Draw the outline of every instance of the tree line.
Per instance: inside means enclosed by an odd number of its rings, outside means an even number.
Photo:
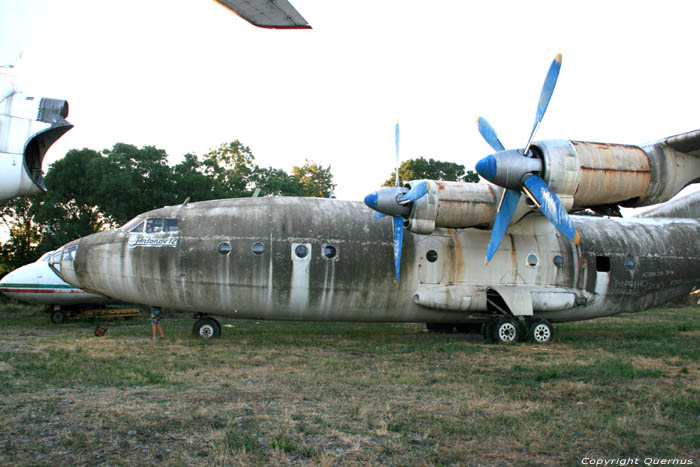
[[[122,224],[141,213],[164,206],[180,204],[189,197],[191,202],[227,198],[248,197],[258,190],[258,196],[289,196],[328,197],[336,187],[330,167],[307,160],[300,166],[293,166],[290,174],[279,168],[258,166],[249,147],[236,140],[224,144],[200,157],[188,153],[178,165],[168,166],[166,151],[152,146],[138,147],[118,142],[110,150],[97,151],[90,149],[72,150],[51,165],[44,179],[50,191],[30,197],[17,198],[0,203],[0,221],[9,231],[9,238],[0,247],[0,276],[37,259],[46,252],[51,251],[75,239]],[[405,160],[398,169],[401,181],[423,179],[478,182],[479,178],[473,171],[465,172],[463,165],[422,158]],[[394,186],[394,172],[384,185]]]

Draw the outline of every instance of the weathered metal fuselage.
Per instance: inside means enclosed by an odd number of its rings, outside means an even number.
[[[400,285],[394,283],[391,218],[372,219],[372,211],[359,202],[306,198],[249,198],[212,201],[167,207],[145,213],[122,228],[88,236],[65,246],[53,263],[67,283],[120,300],[236,318],[301,320],[438,322],[457,323],[484,321],[500,302],[515,315],[540,315],[554,322],[584,319],[643,310],[688,293],[700,283],[700,222],[690,219],[611,219],[583,216],[572,216],[582,240],[577,246],[560,236],[543,216],[531,213],[511,228],[491,263],[485,267],[483,258],[491,231],[473,228],[455,229],[436,228],[431,235],[416,235],[405,231]],[[170,219],[175,227],[169,231],[133,231],[132,226],[149,219]]]

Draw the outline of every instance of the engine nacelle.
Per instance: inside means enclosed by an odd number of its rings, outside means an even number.
[[[700,178],[700,158],[678,151],[666,144],[654,144],[646,148],[630,145],[608,144],[561,140],[538,141],[533,147],[533,153],[543,161],[542,177],[553,192],[557,194],[566,210],[616,204],[628,207],[646,206],[667,201],[687,185]]]
[[[7,77],[0,76],[0,158],[0,200],[11,198],[17,196],[35,194],[46,190],[43,180],[42,165],[45,154],[51,145],[74,126],[65,120],[68,114],[68,104],[65,100],[29,97],[16,90]]]
[[[495,219],[497,209],[503,189],[493,185],[457,182],[427,181],[429,185],[428,193],[414,203],[408,221],[408,228],[411,232],[421,234],[429,234],[439,227],[445,228],[490,227]],[[421,181],[411,181],[405,185],[411,187]]]

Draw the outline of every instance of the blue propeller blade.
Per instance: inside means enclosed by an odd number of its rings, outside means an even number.
[[[503,201],[497,214],[493,227],[487,250],[485,263],[488,264],[492,259],[499,246],[501,241],[504,236],[509,225],[521,196],[520,191],[506,190]]]
[[[504,146],[500,141],[495,131],[488,121],[482,117],[479,117],[477,121],[479,131],[482,136],[487,143],[495,150],[499,152],[505,150]]]
[[[558,197],[550,190],[542,179],[536,175],[532,175],[525,180],[524,187],[536,201],[540,210],[554,225],[565,237],[577,244],[579,243],[580,238],[572,222],[570,217],[562,205]]]
[[[396,182],[395,184],[398,188],[399,184],[399,134],[400,136],[399,127],[399,122],[397,121],[395,128],[395,136],[396,158]]]
[[[546,77],[541,93],[538,104],[535,121],[533,126],[532,131],[524,152],[526,154],[534,138],[536,132],[546,111],[558,79],[561,66],[562,58],[561,54],[557,54],[552,63]]]
[[[394,217],[393,230],[393,235],[394,257],[396,278],[395,280],[397,285],[399,283],[400,269],[401,258],[402,248],[403,228],[403,224],[404,220],[401,216]]]
[[[417,184],[413,187],[406,193],[404,195],[399,203],[399,204],[404,205],[414,202],[426,195],[428,192],[429,187],[427,181],[424,181]]]

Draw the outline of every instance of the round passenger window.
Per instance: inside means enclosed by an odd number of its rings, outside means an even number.
[[[329,259],[331,259],[335,257],[337,253],[337,251],[335,247],[330,245],[327,245],[323,247],[322,252],[323,256]]]
[[[262,255],[264,252],[264,248],[265,250],[264,244],[260,242],[257,242],[253,244],[251,248],[252,252],[256,255]]]
[[[536,266],[538,262],[538,259],[536,255],[534,254],[530,254],[527,258],[527,262],[529,266]]]
[[[437,261],[438,257],[438,253],[434,250],[429,250],[428,252],[427,250],[426,257],[427,261],[432,263]]]
[[[563,266],[564,262],[564,260],[562,256],[558,255],[553,258],[553,262],[555,266],[555,267],[560,268]]]
[[[304,245],[297,245],[295,249],[295,253],[298,258],[305,258],[308,254],[308,248]]]
[[[223,242],[218,245],[218,250],[219,254],[223,255],[227,255],[230,254],[232,248],[231,247],[230,243],[227,242]]]

